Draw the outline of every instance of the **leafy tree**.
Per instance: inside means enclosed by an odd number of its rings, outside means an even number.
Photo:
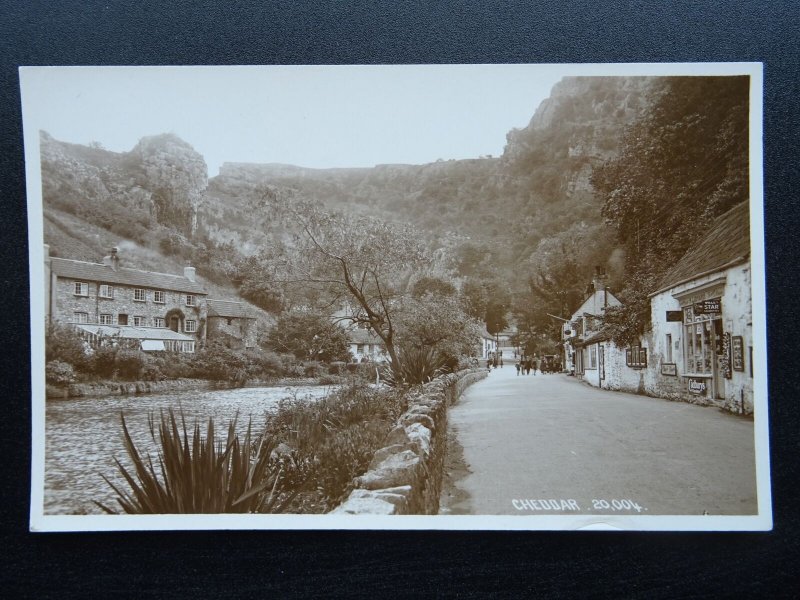
[[[316,313],[291,312],[280,315],[268,338],[268,345],[277,352],[293,354],[297,358],[303,360],[316,360],[324,362],[343,361],[349,360],[348,339],[345,331],[324,315]]]
[[[621,154],[593,170],[591,182],[603,202],[602,212],[607,224],[614,228],[627,256],[625,288],[622,295],[626,306],[613,312],[616,341],[632,340],[649,327],[648,293],[653,291],[663,275],[705,231],[705,227],[712,219],[748,198],[749,77],[679,77],[661,79],[653,86],[650,108],[625,132]]]
[[[435,277],[426,276],[419,279],[413,286],[411,292],[412,297],[419,299],[428,294],[438,297],[450,297],[455,295],[457,291],[455,287],[451,282]]]

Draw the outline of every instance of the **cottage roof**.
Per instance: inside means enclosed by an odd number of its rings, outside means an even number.
[[[747,261],[750,255],[749,202],[742,202],[714,220],[707,232],[666,274],[659,283],[658,291],[650,295],[657,294],[677,285],[724,268]]]
[[[51,270],[60,277],[111,284],[127,285],[147,288],[186,292],[205,295],[207,293],[199,283],[193,281],[182,275],[177,275],[140,270],[122,267],[115,270],[108,265],[60,258],[51,258]]]
[[[578,346],[584,346],[599,342],[610,340],[612,336],[611,334],[611,330],[609,327],[605,326],[598,331],[593,333],[584,339],[579,341]]]
[[[348,331],[348,339],[351,344],[378,344],[382,345],[384,344],[383,340],[370,330],[364,329],[355,329]]]
[[[144,327],[128,326],[115,326],[92,324],[74,324],[75,327],[94,335],[111,337],[118,336],[122,339],[163,340],[188,341],[194,341],[193,337],[179,333],[167,328]]]
[[[574,320],[583,315],[600,316],[604,314],[604,311],[607,306],[619,306],[622,304],[609,289],[597,290],[587,297],[578,309],[572,315],[571,320]]]
[[[252,319],[256,319],[250,312],[245,304],[241,302],[229,300],[207,299],[208,317],[215,317],[239,318]]]

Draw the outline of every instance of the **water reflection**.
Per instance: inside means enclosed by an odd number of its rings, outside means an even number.
[[[122,440],[120,412],[124,412],[130,433],[140,451],[148,451],[155,458],[155,447],[149,433],[148,414],[153,413],[157,416],[160,410],[182,407],[188,427],[197,419],[204,424],[209,417],[214,417],[218,432],[225,434],[228,421],[238,414],[237,430],[244,431],[250,418],[255,432],[265,425],[268,412],[283,398],[294,397],[311,401],[322,397],[332,389],[327,387],[283,387],[181,392],[140,396],[121,396],[48,402],[46,410],[44,514],[98,514],[103,512],[91,502],[96,500],[112,508],[117,508],[113,492],[100,476],[101,472],[113,481],[121,480],[112,458],[117,457],[125,465],[129,464]]]

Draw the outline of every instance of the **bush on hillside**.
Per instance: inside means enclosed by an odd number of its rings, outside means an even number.
[[[53,385],[66,385],[75,381],[75,371],[72,365],[66,362],[58,360],[52,360],[47,363],[45,368],[46,382]]]

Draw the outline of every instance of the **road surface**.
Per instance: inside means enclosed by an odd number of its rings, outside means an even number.
[[[544,514],[741,515],[757,513],[753,421],[711,408],[594,388],[572,377],[560,374],[517,376],[513,365],[507,364],[468,389],[449,414],[449,445],[441,514]]]

